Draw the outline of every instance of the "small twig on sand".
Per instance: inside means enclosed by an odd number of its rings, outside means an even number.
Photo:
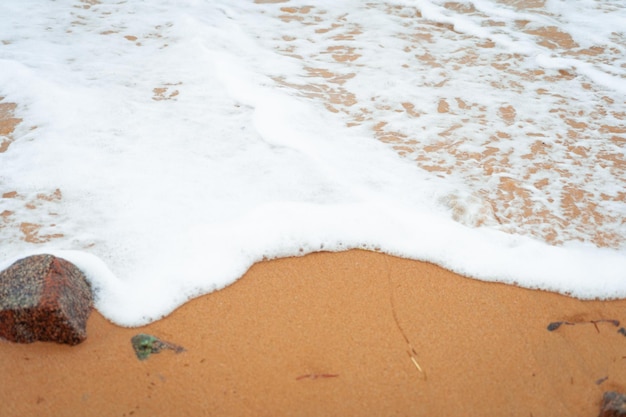
[[[340,376],[337,374],[306,374],[296,377],[296,380],[308,379],[315,380],[313,379],[326,378],[335,378]]]
[[[567,325],[588,324],[593,324],[599,334],[599,329],[597,325],[599,323],[609,323],[616,327],[620,326],[620,321],[612,319],[600,319],[598,320],[581,321],[573,322],[565,321],[551,322],[547,327],[547,331],[554,331],[558,329],[562,325]]]
[[[391,308],[394,321],[399,331],[403,337],[406,343],[408,348],[407,353],[411,361],[423,377],[424,380],[427,380],[427,375],[420,365],[417,360],[417,352],[413,347],[408,337],[400,324],[399,320],[397,316],[393,294],[393,289],[390,272],[388,268],[389,293]]]
[[[600,385],[610,378],[607,376],[602,378],[601,378],[595,381],[596,385]]]

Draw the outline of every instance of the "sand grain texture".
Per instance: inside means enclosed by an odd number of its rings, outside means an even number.
[[[564,326],[553,332],[546,331],[548,323],[561,320],[580,321],[608,318],[625,321],[626,301],[581,301],[559,295],[467,279],[430,264],[361,251],[322,253],[256,264],[241,280],[221,291],[193,300],[165,319],[142,328],[131,329],[114,326],[96,312],[88,322],[88,339],[76,348],[38,342],[27,346],[0,342],[0,374],[3,380],[0,395],[0,415],[40,416],[167,415],[274,416],[280,415],[321,416],[439,415],[526,416],[597,415],[604,390],[626,391],[626,338],[610,323]],[[144,331],[185,347],[185,352],[164,351],[143,362],[136,359],[129,338]],[[424,380],[407,355],[407,345],[392,316],[390,290],[399,322],[416,351],[428,378]]]

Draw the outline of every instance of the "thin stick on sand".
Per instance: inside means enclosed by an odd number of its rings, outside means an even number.
[[[393,294],[393,289],[390,271],[388,268],[389,295],[392,313],[395,323],[397,327],[404,339],[406,343],[408,348],[407,353],[411,361],[423,377],[424,380],[427,380],[427,375],[420,365],[417,360],[417,353],[410,341],[408,337],[400,324],[399,320],[397,316]]]

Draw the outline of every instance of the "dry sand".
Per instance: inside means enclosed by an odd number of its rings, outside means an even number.
[[[166,318],[140,329],[115,327],[95,311],[89,320],[87,341],[75,347],[44,343],[22,345],[0,342],[0,416],[422,416],[597,416],[603,391],[626,391],[626,339],[611,322],[583,323],[590,320],[615,319],[626,322],[626,301],[581,301],[564,296],[464,278],[436,266],[365,251],[350,251],[341,253],[323,253],[259,263],[234,285],[191,301]],[[140,331],[186,347],[186,351],[178,354],[167,350],[139,362],[129,340]],[[548,323],[563,320],[580,323],[548,331]],[[417,354],[413,356],[425,373],[420,372],[407,352],[413,348]]]

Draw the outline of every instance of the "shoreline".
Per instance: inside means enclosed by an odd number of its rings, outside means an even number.
[[[0,414],[25,416],[46,415],[220,415],[224,416],[321,415],[456,415],[460,414],[526,416],[597,415],[603,391],[626,392],[626,339],[613,324],[596,320],[618,320],[625,325],[626,300],[584,301],[552,293],[465,278],[432,264],[358,250],[335,253],[318,253],[257,263],[235,283],[222,290],[191,300],[163,319],[140,328],[116,327],[95,310],[88,321],[88,340],[75,347],[44,343],[22,345],[0,342],[0,373],[5,376],[0,397]],[[129,341],[137,333],[148,333],[186,348],[181,354],[166,350],[139,362]],[[559,321],[576,322],[548,332],[547,324]]]

